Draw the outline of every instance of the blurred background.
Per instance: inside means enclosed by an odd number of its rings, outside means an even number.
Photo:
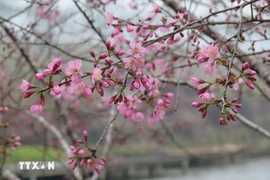
[[[15,134],[20,136],[22,146],[9,153],[7,157],[2,157],[1,162],[5,162],[4,169],[13,169],[21,161],[52,161],[59,162],[55,172],[30,172],[14,170],[20,179],[72,179],[73,175],[67,163],[67,156],[61,145],[58,138],[36,118],[24,112],[36,101],[36,96],[25,100],[19,88],[22,78],[33,82],[35,73],[25,59],[29,59],[38,72],[42,71],[54,57],[61,57],[64,62],[64,68],[69,60],[83,59],[83,70],[91,71],[89,49],[93,50],[98,53],[104,52],[103,40],[110,39],[116,43],[116,38],[109,37],[113,29],[105,24],[106,12],[111,12],[116,16],[135,21],[151,12],[153,2],[158,5],[169,14],[175,12],[164,2],[160,0],[118,1],[110,3],[106,6],[98,1],[79,1],[79,4],[94,24],[89,24],[72,0],[38,1],[40,3],[32,3],[27,0],[1,0],[0,5],[1,37],[0,41],[1,83],[1,103],[11,108],[4,116],[3,122],[9,122],[8,130],[1,130],[3,135],[7,136]],[[270,180],[270,141],[257,132],[246,127],[238,121],[229,123],[228,126],[219,126],[220,109],[211,107],[206,118],[202,119],[200,114],[190,103],[199,99],[194,90],[188,87],[162,84],[161,92],[172,92],[177,98],[173,101],[171,109],[167,114],[165,119],[153,126],[148,126],[146,122],[133,123],[118,115],[113,127],[112,143],[108,157],[109,163],[106,172],[100,178],[111,180],[125,179],[170,180],[176,179],[191,180],[199,179],[204,180],[218,179],[223,180]],[[66,94],[64,99],[56,100],[46,94],[46,108],[42,117],[61,132],[69,145],[75,145],[78,138],[82,138],[82,130],[88,130],[90,147],[95,146],[107,123],[110,116],[106,99],[111,97],[112,91],[107,90],[104,99],[94,92],[92,99],[88,100]],[[270,129],[269,112],[269,100],[257,90],[251,91],[242,86],[237,92],[237,96],[240,100],[242,107],[239,112],[246,117],[265,129]],[[235,5],[224,1],[205,1],[187,0],[177,2],[181,3],[198,17],[207,15],[211,7],[217,10]],[[184,42],[172,46],[169,52],[157,58],[170,59],[175,55],[187,55],[187,47],[192,46],[186,37]],[[187,68],[175,69],[173,73],[180,74],[183,80],[188,80],[190,76],[202,77],[206,78],[201,68]],[[226,25],[212,28],[228,37],[234,34],[235,27]],[[247,42],[240,44],[241,48],[248,51],[253,41],[259,35],[246,36]],[[254,45],[258,52],[270,43],[266,39]],[[258,80],[258,86],[268,94],[268,88],[263,80]],[[157,65],[156,74],[162,73],[162,67]],[[227,91],[230,97],[234,97],[236,92]],[[127,39],[132,39],[131,34],[122,34]],[[180,59],[178,65],[182,65],[187,63]],[[38,13],[47,13],[47,19]],[[159,22],[158,16],[151,22]],[[221,22],[226,17],[219,16]],[[202,44],[206,44],[211,40],[205,40]],[[7,28],[11,32],[12,36],[7,33]],[[117,72],[121,77],[122,71]],[[100,148],[99,156],[103,153]],[[195,62],[196,58],[189,61]],[[265,25],[264,29],[270,28]],[[44,3],[49,5],[39,5]]]

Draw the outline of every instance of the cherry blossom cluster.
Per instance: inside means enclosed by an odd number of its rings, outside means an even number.
[[[145,41],[152,38],[158,38],[163,34],[169,32],[175,28],[176,27],[182,27],[189,22],[188,19],[188,14],[187,12],[183,13],[178,13],[168,19],[166,16],[163,16],[161,20],[162,24],[155,25],[149,23],[154,20],[157,15],[163,13],[157,4],[152,4],[153,9],[152,10],[149,16],[144,19],[140,19],[137,23],[127,20],[119,18],[108,12],[107,13],[106,19],[106,23],[114,28],[114,29],[111,35],[120,46],[122,46],[121,44],[126,42],[127,40],[122,36],[122,32],[125,30],[127,32],[142,38]],[[171,45],[181,40],[181,38],[185,36],[181,32],[180,35],[173,35],[167,39],[166,44]],[[194,39],[196,39],[196,36],[194,36]]]
[[[84,130],[83,133],[83,140],[79,139],[78,140],[77,142],[81,145],[83,145],[83,147],[78,147],[70,146],[70,150],[71,150],[74,156],[70,157],[69,156],[68,165],[69,163],[72,167],[72,170],[74,170],[77,166],[86,167],[88,168],[90,172],[96,172],[99,174],[100,172],[99,165],[104,166],[106,165],[106,159],[102,158],[97,158],[96,154],[96,150],[89,147],[87,143],[88,139],[88,134],[86,130]]]
[[[55,1],[53,0],[44,0],[39,3],[41,3],[43,4],[37,4],[37,13],[36,11],[37,16],[44,20],[45,20],[51,23],[56,24],[58,20],[60,13],[59,9],[57,8],[53,8],[53,9],[49,7],[50,8],[45,7],[47,6],[41,5],[44,4],[48,5],[53,3]]]
[[[144,102],[152,107],[152,112],[148,119],[148,124],[154,124],[163,118],[166,111],[169,107],[169,105],[173,98],[173,93],[167,93],[161,94],[159,90],[159,82],[157,78],[153,78],[150,74],[143,73],[145,62],[143,58],[146,50],[140,42],[130,42],[129,47],[126,52],[121,49],[116,50],[116,45],[107,40],[105,43],[107,52],[99,55],[96,55],[94,51],[90,50],[90,54],[93,59],[93,71],[83,72],[82,67],[82,61],[78,59],[69,61],[66,68],[62,69],[62,58],[54,58],[43,71],[35,75],[36,80],[45,82],[45,87],[41,88],[34,85],[23,79],[20,87],[21,91],[25,93],[24,97],[28,98],[37,93],[39,97],[36,103],[30,107],[30,111],[39,114],[43,113],[43,110],[46,103],[44,93],[48,92],[56,98],[64,98],[63,93],[69,93],[70,95],[77,96],[83,94],[84,98],[91,98],[95,90],[100,96],[104,96],[104,88],[114,88],[119,85],[120,89],[118,93],[111,96],[108,103],[113,103],[117,105],[119,111],[127,118],[137,122],[145,118],[144,113],[137,108],[140,103]],[[126,76],[121,79],[113,74],[117,70],[117,66],[123,67],[127,72]],[[131,92],[136,90],[139,96],[125,96],[128,90]],[[60,82],[55,81],[53,76],[60,76],[65,75]],[[120,61],[114,61],[112,54],[115,53],[120,59]],[[90,77],[90,81],[86,78],[86,77]],[[131,78],[131,83],[127,80]]]
[[[20,146],[21,145],[20,140],[21,139],[20,136],[12,135],[12,136],[7,138],[5,137],[0,133],[0,153],[7,154],[7,148],[9,147],[13,150],[15,150],[15,148]],[[0,129],[5,129],[9,127],[9,123],[8,122],[4,122],[0,121]],[[1,113],[5,112],[6,112],[10,109],[8,107],[4,106],[2,107],[0,107],[0,111]],[[0,119],[1,121],[3,117],[2,114],[0,114]]]
[[[17,136],[13,135],[10,137],[7,138],[3,137],[0,133],[1,137],[0,144],[1,142],[0,149],[0,153],[7,154],[7,150],[9,150],[6,148],[11,148],[9,149],[14,150],[18,147],[21,146],[20,140],[21,140],[20,136]],[[10,125],[7,123],[1,123],[0,125],[0,129],[2,128],[6,128]]]
[[[198,102],[194,102],[192,103],[192,107],[198,108],[198,111],[201,112],[201,118],[205,118],[207,114],[207,109],[212,103],[212,105],[216,105],[220,103],[223,104],[223,109],[221,113],[220,121],[220,125],[227,125],[227,121],[226,120],[230,121],[231,120],[235,121],[235,116],[230,114],[227,110],[229,107],[234,113],[238,113],[238,112],[237,108],[241,108],[242,104],[237,103],[239,99],[235,98],[230,102],[223,98],[215,98],[211,96],[210,88],[213,86],[219,86],[217,85],[225,86],[226,84],[226,77],[222,78],[217,78],[216,77],[215,82],[208,82],[202,79],[195,77],[191,77],[190,79],[191,85],[195,87],[197,86],[201,86],[202,85],[203,87],[198,89],[197,91],[198,97],[199,95],[200,101]],[[246,86],[251,89],[254,89],[254,85],[253,85],[252,81],[256,81],[256,76],[255,78],[256,72],[253,70],[249,69],[250,66],[248,62],[246,62],[242,64],[241,72],[238,76],[231,72],[230,72],[227,85],[231,88],[237,90],[241,84],[245,81]],[[209,59],[206,60],[209,61]]]

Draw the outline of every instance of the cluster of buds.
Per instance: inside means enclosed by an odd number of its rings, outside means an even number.
[[[41,80],[45,78],[46,76],[50,76],[58,74],[62,72],[62,59],[60,58],[54,58],[52,62],[47,65],[48,68],[43,71],[43,73],[37,73],[35,76],[35,77],[37,80]]]
[[[4,106],[2,108],[0,105],[0,119],[4,118],[3,117],[2,113],[6,113],[4,112],[8,111],[9,108]]]
[[[237,98],[232,98],[234,99],[230,102],[225,102],[223,113],[222,111],[219,119],[219,124],[222,125],[227,125],[228,123],[228,121],[236,121],[236,117],[232,114],[228,112],[228,108],[230,108],[235,114],[238,113],[238,109],[242,107],[242,104],[239,103]],[[222,102],[222,100],[219,101]]]
[[[252,82],[251,81],[256,81],[257,80],[256,77],[254,77],[256,74],[257,73],[253,70],[249,69],[250,67],[249,63],[248,62],[244,62],[246,63],[243,63],[242,68],[242,74],[243,74],[242,76],[249,80],[250,80],[250,81],[246,81],[245,83],[250,89],[254,89],[254,86]]]
[[[105,166],[107,161],[103,158],[97,158],[96,154],[96,150],[89,147],[87,143],[88,139],[88,134],[86,130],[84,130],[83,133],[83,139],[85,140],[78,139],[78,143],[84,146],[85,147],[78,147],[70,146],[70,148],[74,156],[70,157],[69,156],[68,163],[70,165],[72,165],[72,170],[74,170],[77,166],[86,167],[88,168],[90,172],[97,172],[99,175],[100,171],[99,165],[101,166]]]
[[[7,147],[9,147],[13,150],[15,150],[17,147],[21,146],[20,140],[21,140],[20,136],[17,136],[13,135],[9,138],[5,138],[3,139],[2,150],[1,148],[0,153],[6,154],[7,152]]]

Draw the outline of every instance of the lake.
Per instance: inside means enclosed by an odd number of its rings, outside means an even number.
[[[165,177],[161,178],[143,179],[146,180],[270,180],[270,158],[268,157],[266,158],[262,158],[256,159],[246,160],[240,163],[227,165],[228,166],[217,166],[201,168],[193,168],[184,173],[179,170],[175,169],[167,170],[165,172]]]

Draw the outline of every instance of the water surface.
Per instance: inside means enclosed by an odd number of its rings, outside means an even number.
[[[201,168],[194,168],[190,169],[185,173],[181,172],[181,170],[174,169],[168,170],[165,171],[165,177],[161,178],[145,179],[143,180],[270,180],[270,159],[268,156],[267,158],[263,158],[257,159],[247,160],[241,163],[233,164],[225,166],[217,166]]]

